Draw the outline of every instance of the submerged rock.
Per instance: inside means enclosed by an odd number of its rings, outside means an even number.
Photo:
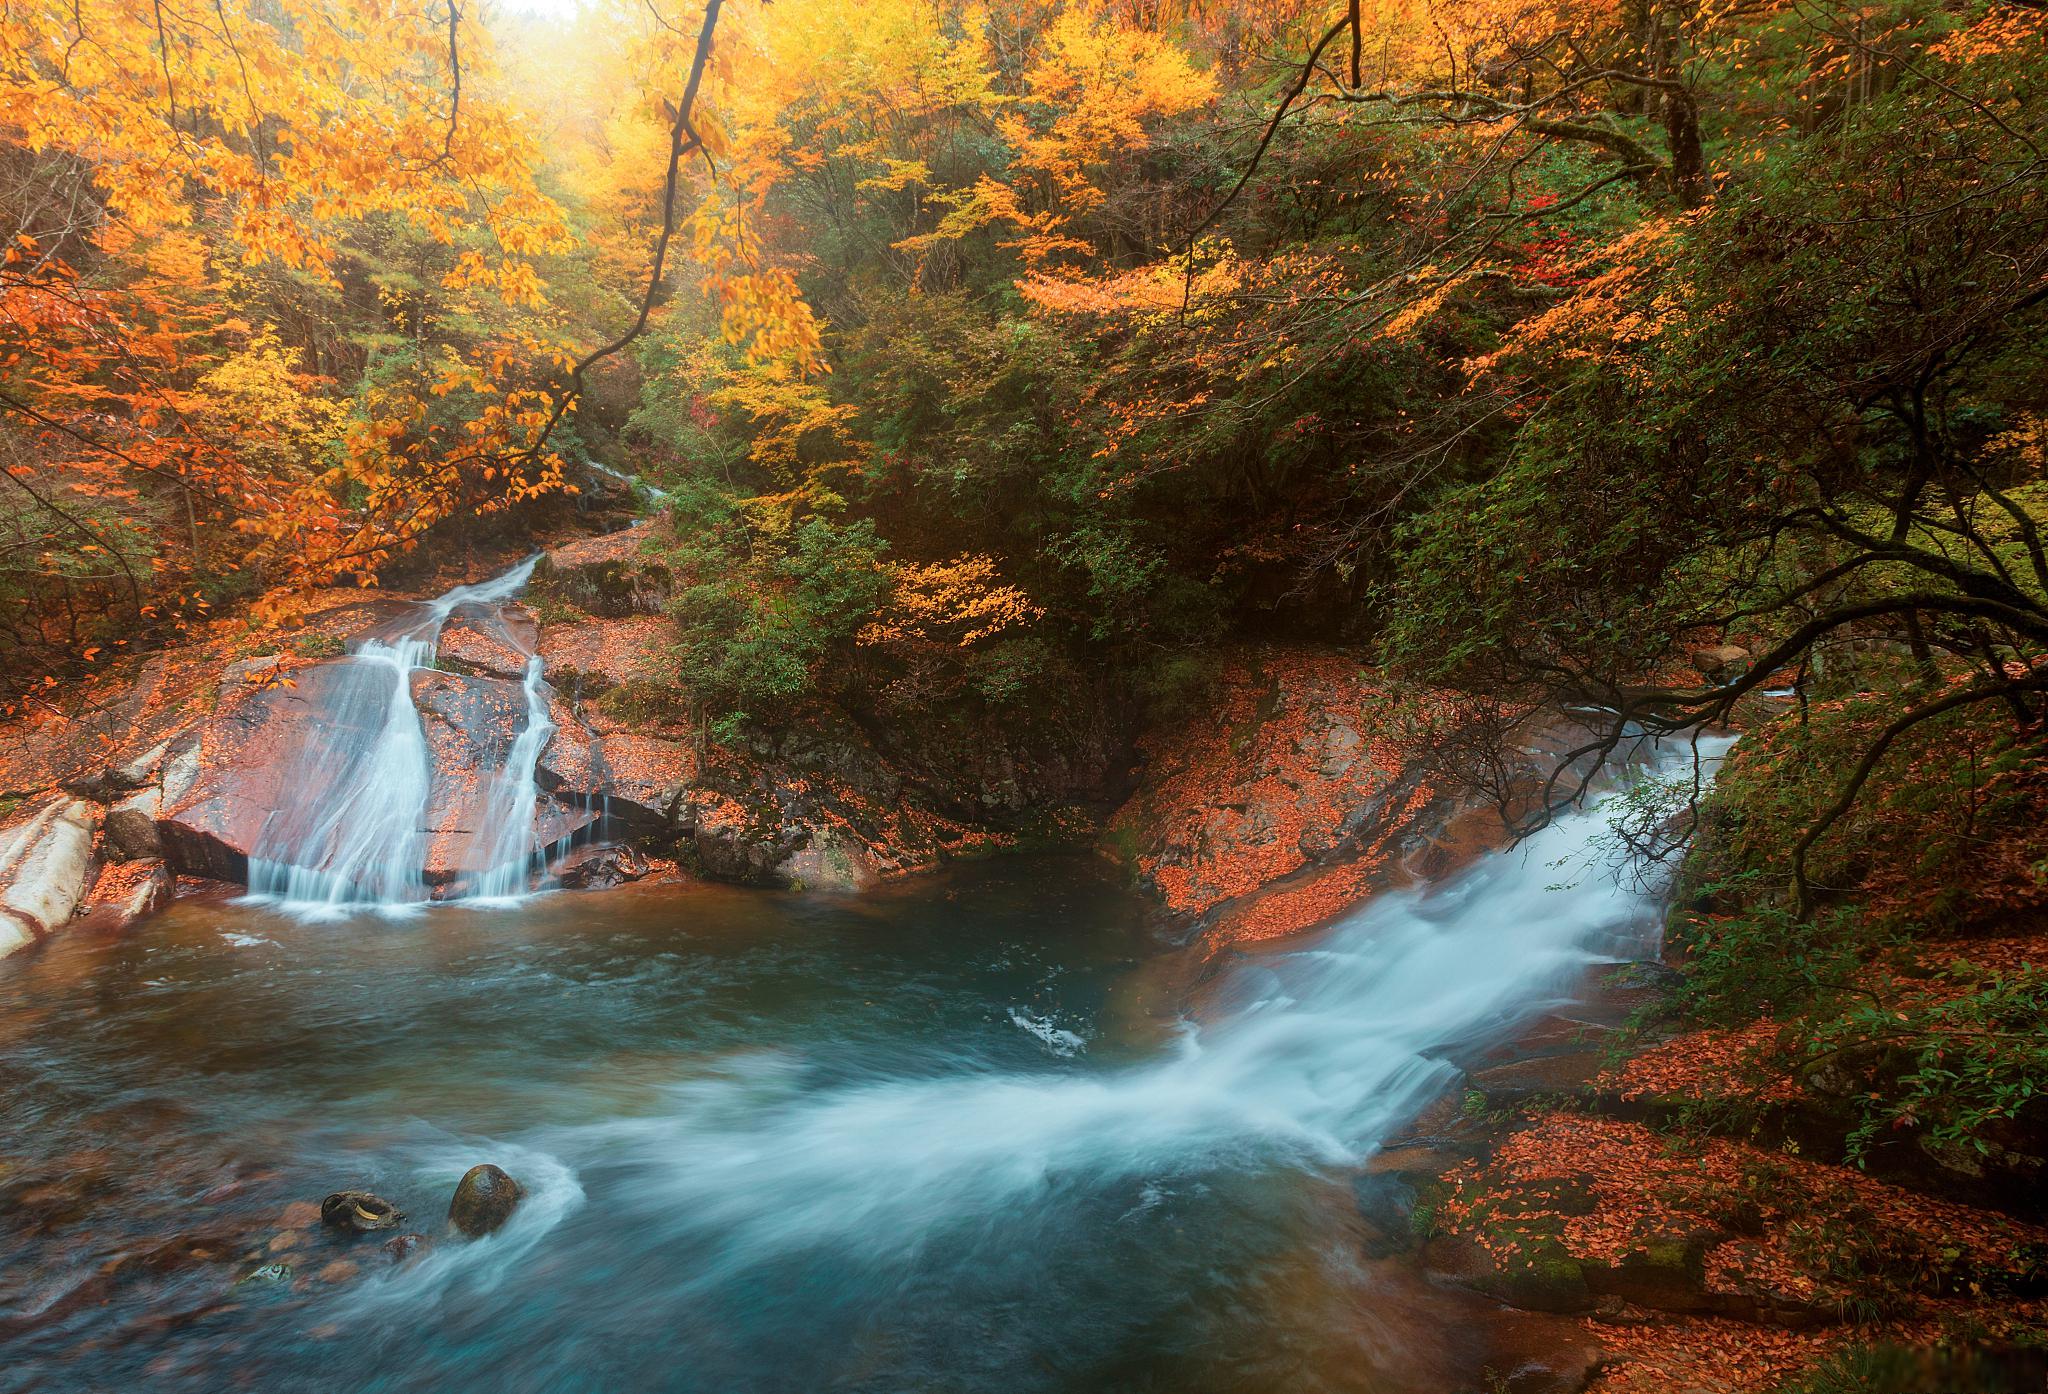
[[[495,1232],[507,1221],[523,1197],[523,1189],[515,1179],[494,1164],[480,1164],[471,1168],[461,1179],[451,1202],[448,1218],[452,1229],[471,1237],[481,1237]]]
[[[649,867],[636,850],[629,845],[591,844],[574,850],[556,864],[553,870],[557,884],[566,889],[605,889],[641,879],[648,874]]]
[[[281,1262],[263,1264],[234,1283],[236,1288],[287,1286],[293,1279],[294,1271],[291,1265]]]
[[[320,1219],[329,1227],[346,1231],[371,1232],[396,1228],[405,1218],[402,1212],[389,1202],[368,1192],[350,1190],[329,1194],[320,1206]]]
[[[386,1240],[381,1247],[382,1252],[395,1264],[401,1264],[420,1257],[432,1243],[429,1237],[417,1232],[408,1232]]]

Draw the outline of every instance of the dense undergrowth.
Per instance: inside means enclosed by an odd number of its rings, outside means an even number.
[[[1822,702],[1778,717],[1737,747],[1703,812],[1700,838],[1686,864],[1673,930],[1685,968],[1675,1005],[1686,1019],[1723,1028],[1770,1019],[1778,1032],[1750,1062],[1752,1087],[1763,1092],[1787,1081],[1850,1103],[1855,1123],[1847,1139],[1851,1159],[1903,1128],[1935,1147],[1984,1154],[2040,1132],[2048,1086],[2048,1043],[2040,1029],[2048,1003],[2042,896],[2048,893],[2048,831],[2038,742],[1997,710],[1962,711],[1923,726],[1890,750],[1851,809],[1816,842],[1809,875],[1826,896],[1816,915],[1801,916],[1786,891],[1787,853],[1837,794],[1843,775],[1896,704],[1867,694]]]

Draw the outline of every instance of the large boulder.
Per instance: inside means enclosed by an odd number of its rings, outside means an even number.
[[[604,777],[599,792],[608,812],[629,824],[659,829],[680,828],[685,815],[686,798],[700,770],[693,742],[671,735],[621,731],[605,735],[598,741]]]
[[[650,866],[631,845],[610,843],[587,843],[573,849],[552,864],[550,870],[556,884],[565,889],[606,889],[639,880],[649,874]]]
[[[524,1190],[517,1181],[494,1164],[478,1164],[463,1175],[451,1201],[448,1217],[449,1224],[456,1232],[472,1238],[485,1236],[495,1232],[507,1222],[524,1196]]]
[[[643,529],[626,529],[577,541],[549,551],[540,561],[533,574],[529,593],[537,599],[569,604],[592,615],[611,618],[662,613],[673,591],[672,579],[665,566],[642,551],[647,535]]]
[[[1711,681],[1727,682],[1741,676],[1751,664],[1751,656],[1748,650],[1740,646],[1723,644],[1698,647],[1691,651],[1690,661],[1695,670]]]
[[[709,791],[696,797],[691,825],[692,843],[701,871],[713,879],[747,885],[772,887],[792,884],[783,865],[809,841],[810,831],[799,823],[782,821],[777,802],[744,802]]]
[[[57,799],[47,804],[29,820],[0,835],[0,957],[45,936],[67,921],[92,884],[93,842],[98,825],[98,809],[82,799]]]
[[[633,614],[615,618],[588,618],[548,624],[540,635],[539,648],[552,684],[579,700],[593,699],[614,688],[636,683],[661,683],[673,676],[674,664],[666,656],[674,640],[674,623],[662,615]]]

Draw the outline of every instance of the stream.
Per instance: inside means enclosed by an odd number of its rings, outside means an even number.
[[[1604,864],[1599,811],[1576,814],[1424,894],[1387,894],[1317,936],[1234,958],[1203,982],[1146,934],[1143,908],[1092,859],[1036,855],[972,864],[853,899],[664,885],[435,908],[398,921],[370,910],[317,919],[249,901],[186,901],[128,935],[75,934],[0,964],[0,1390],[150,1388],[796,1391],[1441,1391],[1470,1373],[1484,1302],[1365,1261],[1349,1172],[1457,1078],[1449,1058],[1497,1040],[1574,989],[1589,961],[1638,952],[1655,917],[1648,896]],[[347,1186],[385,1195],[436,1241],[423,1258],[395,1265],[376,1242],[286,1223],[286,1207]],[[452,1183],[476,1161],[501,1164],[529,1190],[507,1228],[480,1242],[442,1237]],[[291,1266],[279,1282],[237,1282],[267,1262]]]

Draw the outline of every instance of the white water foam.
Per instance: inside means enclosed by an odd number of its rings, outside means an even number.
[[[411,1312],[454,1296],[490,1291],[522,1268],[547,1236],[585,1204],[585,1193],[574,1170],[553,1154],[512,1143],[462,1144],[447,1142],[428,1148],[417,1158],[416,1189],[423,1194],[451,1197],[462,1174],[484,1157],[503,1167],[522,1186],[522,1198],[499,1232],[471,1241],[447,1236],[430,1245],[418,1260],[378,1274],[351,1289],[345,1300],[349,1307],[368,1313],[403,1307]],[[405,1226],[435,1236],[442,1232],[441,1215],[412,1215]]]
[[[1008,1018],[1018,1027],[1041,1042],[1050,1053],[1062,1057],[1073,1057],[1086,1049],[1086,1039],[1076,1032],[1060,1027],[1049,1017],[1033,1017],[1021,1009],[1012,1009]]]
[[[947,1228],[985,1222],[1073,1186],[1129,1181],[1141,1192],[1214,1172],[1357,1166],[1459,1077],[1446,1053],[1503,1038],[1544,1008],[1566,1002],[1586,967],[1653,942],[1659,894],[1612,862],[1609,819],[1596,806],[1567,813],[1518,847],[1489,856],[1439,888],[1381,895],[1300,951],[1245,959],[1224,978],[1210,1019],[1188,1025],[1165,1059],[1109,1073],[987,1073],[906,1080],[807,1092],[799,1063],[771,1055],[727,1060],[713,1076],[675,1087],[658,1113],[581,1129],[550,1144],[571,1155],[600,1156],[644,1179],[621,1204],[647,1206],[646,1223],[708,1245],[717,1259],[701,1277],[708,1283],[776,1256],[836,1245],[877,1260],[907,1254]],[[1667,774],[1695,755],[1688,746],[1658,761]],[[1699,751],[1710,762],[1726,742]]]

